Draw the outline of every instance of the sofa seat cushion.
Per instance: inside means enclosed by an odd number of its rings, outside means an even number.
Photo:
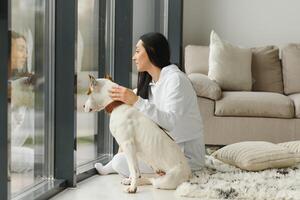
[[[300,93],[296,93],[298,94],[289,95],[289,99],[290,98],[293,100],[295,108],[295,114],[296,118],[300,118]]]
[[[257,117],[262,117],[285,118],[294,118],[294,108],[292,100],[288,97],[281,94],[268,92],[242,92],[228,91],[223,93],[223,98],[217,101],[216,100],[215,115],[220,116],[234,116]]]

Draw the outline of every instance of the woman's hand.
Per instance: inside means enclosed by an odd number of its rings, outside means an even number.
[[[125,103],[125,104],[132,105],[138,100],[138,96],[131,90],[125,87],[121,86],[116,86],[109,90],[109,96],[115,101],[121,101]]]

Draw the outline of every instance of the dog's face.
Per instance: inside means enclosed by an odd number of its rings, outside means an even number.
[[[22,77],[11,81],[11,82],[12,89],[19,89],[23,91],[33,91],[34,89],[34,82],[32,82],[32,78],[30,77]]]
[[[85,112],[95,112],[103,110],[108,104],[112,102],[112,100],[109,96],[108,90],[112,88],[112,86],[117,84],[114,83],[110,80],[106,78],[99,79],[95,79],[93,76],[89,75],[90,79],[90,82],[88,92],[87,91],[88,98],[83,107]]]

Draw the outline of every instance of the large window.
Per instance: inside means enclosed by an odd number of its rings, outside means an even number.
[[[106,73],[115,76],[114,65],[114,42],[115,32],[114,28],[115,6],[115,0],[79,0],[75,1],[47,0],[0,0],[0,49],[1,53],[0,84],[0,107],[2,108],[0,116],[0,137],[1,149],[0,158],[1,162],[0,173],[0,199],[48,199],[54,193],[67,187],[76,186],[77,182],[94,173],[93,167],[96,162],[106,163],[111,159],[113,151],[113,140],[108,129],[109,116],[103,112],[93,113],[84,113],[82,107],[88,97],[86,93],[89,85],[89,75],[102,78]]]
[[[11,0],[11,22],[10,26],[11,32],[11,39],[10,43],[11,47],[10,58],[8,69],[9,73],[8,77],[9,81],[8,96],[8,130],[10,138],[9,154],[10,159],[11,193],[13,197],[19,193],[39,183],[49,176],[47,169],[49,169],[49,157],[45,155],[48,150],[47,132],[45,124],[47,106],[49,101],[46,97],[48,94],[46,88],[48,85],[46,81],[49,68],[54,67],[49,65],[46,53],[49,52],[45,44],[48,37],[45,35],[46,19],[46,1],[40,0],[31,0],[27,1],[19,0]]]
[[[76,64],[77,82],[77,165],[79,166],[97,158],[97,139],[96,141],[98,126],[98,118],[97,113],[85,113],[83,110],[83,105],[87,98],[87,91],[89,84],[89,74],[98,77],[99,73],[99,10],[98,1],[90,0],[91,1],[82,0],[78,0],[78,15],[77,38],[77,60]]]
[[[110,26],[108,14],[112,6],[110,1],[100,0],[102,1],[94,0],[78,0],[77,38],[76,65],[75,71],[77,79],[76,100],[77,136],[77,173],[81,173],[87,169],[92,168],[95,162],[107,162],[111,156],[112,150],[112,141],[108,131],[105,131],[105,118],[104,111],[97,113],[84,113],[83,106],[88,97],[87,92],[89,85],[89,75],[96,77],[103,77],[110,69],[104,66],[110,66],[108,57],[109,53],[109,45],[113,37],[107,37],[107,30]]]

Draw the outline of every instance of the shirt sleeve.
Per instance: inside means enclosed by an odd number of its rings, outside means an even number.
[[[158,109],[155,104],[149,102],[149,100],[138,97],[138,99],[134,106],[136,108],[161,127],[168,131],[172,131],[178,121],[183,116],[186,100],[187,100],[184,94],[182,84],[179,78],[173,78],[166,83],[166,87],[162,88],[166,91],[162,91],[158,94],[163,94],[163,96],[158,98],[162,101],[161,103],[163,109]]]

